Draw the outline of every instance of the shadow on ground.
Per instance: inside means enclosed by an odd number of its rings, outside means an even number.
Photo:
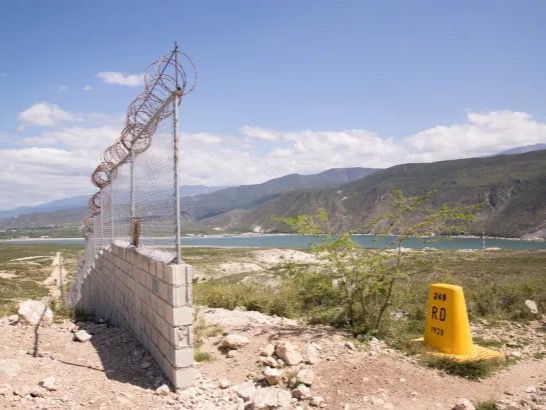
[[[147,389],[152,389],[165,382],[165,378],[159,370],[154,360],[144,347],[129,330],[112,327],[107,324],[98,324],[91,322],[83,322],[79,324],[79,328],[86,331],[92,335],[91,340],[86,343],[91,343],[98,353],[102,366],[102,370],[109,379],[124,383],[129,383]],[[77,365],[73,363],[66,363],[68,364]]]

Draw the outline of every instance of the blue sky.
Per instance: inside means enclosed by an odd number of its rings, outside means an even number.
[[[25,1],[3,2],[0,19],[0,160],[5,163],[0,185],[13,196],[0,200],[0,209],[93,190],[87,179],[103,147],[107,146],[119,131],[126,106],[142,89],[141,85],[106,84],[97,73],[116,72],[138,76],[150,62],[168,50],[176,39],[198,66],[198,87],[183,103],[182,128],[188,167],[183,173],[186,183],[224,184],[251,183],[292,172],[309,173],[335,166],[386,166],[408,161],[427,161],[486,154],[514,146],[546,141],[546,46],[546,2],[540,1],[353,1],[246,1]],[[238,158],[242,165],[236,171],[229,167]],[[230,163],[217,162],[230,156]]]

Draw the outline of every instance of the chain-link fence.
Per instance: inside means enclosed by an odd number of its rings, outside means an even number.
[[[120,137],[104,152],[101,163],[92,174],[92,181],[100,189],[89,201],[91,215],[84,220],[85,254],[81,261],[71,296],[73,305],[79,301],[81,285],[93,266],[97,253],[115,241],[134,246],[159,246],[172,249],[173,262],[178,262],[180,258],[180,200],[178,182],[178,109],[182,96],[193,90],[195,76],[192,85],[178,59],[184,57],[193,66],[190,60],[175,47],[173,51],[150,66],[146,74],[144,92],[130,104],[125,125]]]

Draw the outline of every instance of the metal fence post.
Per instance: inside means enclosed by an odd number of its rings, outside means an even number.
[[[110,184],[110,205],[111,233],[111,243],[115,242],[114,241],[115,234],[114,233],[114,186],[114,177],[112,177],[112,180]]]
[[[105,203],[104,196],[105,198],[105,193],[104,189],[101,189],[101,196],[100,194],[101,202],[101,209],[99,214],[100,216],[101,228],[99,246],[101,249],[103,245],[104,231],[104,212],[105,206],[104,208]]]
[[[176,232],[175,239],[176,263],[181,263],[181,252],[180,239],[181,235],[180,216],[180,191],[178,177],[179,149],[178,119],[178,108],[180,96],[179,94],[179,90],[174,91],[174,98],[173,102],[174,106],[173,127],[174,151],[174,182],[175,208],[176,216],[175,214]]]
[[[134,152],[135,151],[131,150],[130,155],[130,205],[131,219],[135,217],[135,201],[134,180],[134,163],[135,157]]]

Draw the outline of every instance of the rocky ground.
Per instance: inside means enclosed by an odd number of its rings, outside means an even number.
[[[357,343],[341,332],[325,327],[301,326],[291,320],[238,310],[199,308],[195,327],[199,329],[200,351],[208,354],[211,359],[197,364],[198,376],[195,387],[179,392],[171,392],[149,356],[131,333],[105,324],[79,323],[77,328],[86,330],[93,338],[83,343],[74,339],[75,324],[67,321],[38,328],[15,321],[15,317],[0,319],[0,408],[34,409],[75,408],[108,409],[150,408],[159,409],[260,409],[270,408],[303,409],[312,408],[345,409],[450,409],[463,398],[476,402],[495,399],[501,409],[546,409],[546,359],[536,359],[538,350],[526,353],[530,345],[540,345],[528,334],[540,334],[540,322],[532,322],[530,326],[496,333],[496,338],[517,341],[522,334],[532,341],[520,347],[506,347],[513,352],[520,351],[523,358],[512,366],[483,381],[475,382],[444,374],[436,370],[425,368],[375,339],[366,344]],[[492,329],[483,323],[485,335]]]

